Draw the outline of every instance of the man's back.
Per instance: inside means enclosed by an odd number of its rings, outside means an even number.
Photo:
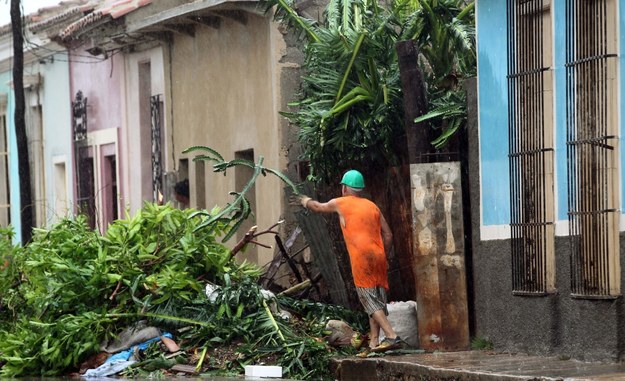
[[[387,262],[381,232],[380,210],[374,203],[364,198],[353,196],[345,196],[335,199],[338,206],[338,211],[341,218],[341,227],[350,258],[355,285],[359,287],[369,288],[378,286],[382,286],[388,289],[387,270]]]

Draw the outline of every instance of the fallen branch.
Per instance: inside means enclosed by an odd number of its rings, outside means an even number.
[[[284,222],[284,220],[280,220],[269,228],[269,229],[256,233],[257,227],[256,225],[251,227],[245,235],[234,247],[231,251],[230,255],[231,259],[249,243],[251,243],[267,248],[273,248],[268,245],[262,244],[255,240],[259,236],[267,234],[273,234],[277,236],[279,233],[273,229]]]
[[[311,285],[311,281],[312,280],[308,279],[291,287],[279,293],[278,295],[282,295],[287,296],[298,293],[300,291],[304,289],[305,289]]]

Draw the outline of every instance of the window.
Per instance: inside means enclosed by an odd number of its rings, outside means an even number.
[[[8,143],[6,109],[6,105],[0,98],[0,227],[6,227],[11,223],[10,214],[10,197],[9,174],[9,160]]]
[[[189,160],[185,158],[179,160],[178,168],[177,181],[181,181],[189,178]],[[194,198],[194,194],[189,188],[189,193],[190,201],[194,206],[196,201]],[[185,207],[180,202],[176,201],[178,207],[180,208]],[[191,187],[191,184],[188,185]]]
[[[43,117],[42,108],[39,103],[38,93],[34,90],[28,90],[26,96],[30,99],[31,107],[27,107],[25,116],[28,142],[28,149],[31,178],[31,192],[33,204],[34,222],[34,226],[41,227],[45,225],[46,221],[46,208],[47,210],[45,191],[45,168],[44,151],[43,128]]]
[[[568,208],[571,251],[571,285],[573,296],[588,297],[610,297],[620,294],[620,283],[617,164],[618,157],[617,120],[617,101],[616,80],[617,65],[616,0],[572,0],[566,2],[567,38],[566,42],[567,108]]]
[[[196,208],[201,209],[206,208],[206,189],[205,182],[205,161],[196,161],[195,164],[195,192]]]
[[[551,67],[552,63],[551,42],[552,38],[550,0],[508,0],[508,42],[509,155],[511,194],[511,244],[513,293],[517,295],[544,295],[555,290],[555,261],[554,248],[555,230],[554,226],[555,212],[553,188],[554,150],[552,76]]]
[[[161,99],[161,95],[155,95],[150,97],[151,127],[151,152],[152,174],[152,183],[153,201],[159,201],[159,195],[163,194],[163,171],[162,148],[164,145],[162,130],[163,120],[163,102]]]
[[[77,213],[86,216],[88,224],[92,228],[96,227],[94,188],[94,170],[93,155],[87,141],[88,128],[87,105],[88,99],[83,95],[82,91],[78,91],[72,104],[72,132],[74,147],[74,161],[76,181],[76,203]]]
[[[142,199],[156,201],[158,196],[155,190],[155,186],[153,179],[154,168],[147,163],[152,163],[153,142],[153,123],[160,123],[160,115],[156,115],[155,112],[160,112],[160,110],[155,110],[152,106],[158,107],[159,102],[157,99],[153,105],[151,74],[151,63],[149,61],[139,63],[138,69],[139,122],[140,140],[139,149],[141,162],[147,164],[141,168],[141,187]],[[161,170],[159,166],[158,170]]]

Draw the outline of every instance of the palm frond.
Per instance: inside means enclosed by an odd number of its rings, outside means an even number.
[[[294,29],[300,30],[313,41],[318,41],[319,39],[314,30],[315,21],[300,16],[293,8],[291,0],[265,0],[265,12],[268,13],[275,7],[274,19],[285,22]]]
[[[339,20],[341,19],[340,4],[341,4],[339,0],[330,0],[326,8],[325,14],[326,20],[327,25],[329,29],[338,29],[340,22]]]
[[[353,29],[352,10],[352,0],[341,0],[341,13],[342,19],[341,26],[340,30],[344,32],[344,33],[348,31]]]
[[[216,151],[213,149],[209,147],[203,146],[193,146],[183,150],[183,153],[190,153],[198,151],[206,151],[214,157],[213,160],[220,161],[224,161],[223,157]]]

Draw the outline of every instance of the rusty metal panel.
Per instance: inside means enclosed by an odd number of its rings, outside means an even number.
[[[325,283],[330,291],[333,303],[345,306],[350,306],[346,283],[339,270],[339,265],[324,218],[320,215],[306,211],[296,213],[297,221],[303,232],[312,254],[315,259],[315,263]],[[354,287],[350,284],[349,287]]]
[[[416,282],[417,315],[421,348],[428,350],[459,350],[468,349],[469,345],[468,312],[466,282],[464,234],[462,208],[460,162],[410,164],[410,175],[412,198],[414,271]]]

